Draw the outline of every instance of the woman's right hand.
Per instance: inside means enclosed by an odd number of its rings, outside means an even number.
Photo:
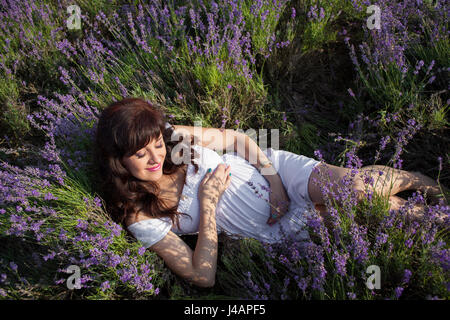
[[[227,166],[222,163],[215,168],[214,172],[210,172],[210,169],[208,170],[200,184],[198,192],[199,200],[201,202],[205,201],[209,201],[213,203],[213,204],[217,204],[220,198],[223,193],[229,186],[231,182],[231,177],[230,173],[231,169],[231,166]]]

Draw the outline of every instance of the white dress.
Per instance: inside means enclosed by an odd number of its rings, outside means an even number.
[[[224,232],[233,237],[248,237],[269,243],[281,242],[287,235],[298,241],[309,239],[309,235],[305,228],[305,214],[314,207],[308,193],[308,181],[312,170],[320,161],[286,151],[269,148],[263,151],[272,162],[280,177],[290,199],[289,210],[278,222],[271,226],[266,223],[271,213],[269,202],[268,182],[249,162],[235,153],[220,155],[213,150],[199,145],[192,146],[198,153],[200,157],[194,160],[199,168],[196,174],[193,163],[188,164],[185,182],[178,206],[178,212],[187,213],[192,219],[184,215],[179,216],[180,229],[173,225],[168,217],[147,219],[129,225],[128,230],[147,248],[164,238],[170,230],[179,235],[197,233],[199,229],[200,213],[198,194],[199,184],[210,167],[213,172],[219,163],[231,164],[231,183],[221,196],[216,207],[216,224],[218,232]]]

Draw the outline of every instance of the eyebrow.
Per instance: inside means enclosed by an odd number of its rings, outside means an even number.
[[[162,134],[158,140],[157,138],[157,142],[163,138],[163,136]],[[142,151],[140,150],[145,149],[145,147],[141,149],[136,152],[135,154],[139,153],[139,151]]]

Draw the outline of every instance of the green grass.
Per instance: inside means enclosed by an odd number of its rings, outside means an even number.
[[[13,27],[26,30],[42,56],[41,60],[29,58],[20,61],[17,72],[7,75],[2,68],[0,75],[0,147],[9,146],[3,138],[6,134],[16,147],[42,140],[31,128],[25,116],[41,108],[35,103],[38,95],[50,97],[53,92],[66,93],[73,87],[82,92],[87,102],[100,110],[115,99],[122,99],[116,76],[131,96],[139,96],[161,104],[166,114],[174,115],[173,123],[191,125],[200,119],[203,126],[220,127],[223,117],[227,117],[226,127],[234,129],[263,128],[280,130],[280,149],[314,157],[314,150],[325,148],[338,135],[346,133],[350,122],[354,121],[358,113],[383,117],[389,112],[399,112],[403,118],[413,117],[424,127],[425,137],[419,137],[407,152],[406,159],[417,161],[413,168],[439,178],[444,185],[449,185],[448,164],[444,158],[445,172],[437,172],[435,157],[449,152],[445,145],[448,128],[448,94],[442,91],[447,85],[448,72],[442,70],[430,86],[424,72],[416,76],[411,69],[404,78],[394,65],[354,70],[339,32],[353,24],[349,29],[356,42],[363,38],[358,23],[365,21],[365,14],[356,12],[350,3],[334,0],[316,2],[325,8],[325,18],[320,21],[308,21],[305,16],[314,1],[294,1],[285,8],[278,20],[272,11],[262,29],[260,18],[254,18],[250,13],[251,0],[243,2],[243,14],[246,19],[246,29],[252,36],[252,48],[257,62],[249,66],[254,75],[249,81],[235,69],[225,47],[220,50],[217,57],[223,64],[223,73],[216,65],[216,57],[192,56],[183,40],[170,54],[157,39],[147,39],[154,53],[150,55],[134,43],[128,26],[101,27],[104,37],[111,40],[120,40],[124,48],[118,51],[116,63],[106,62],[102,56],[97,60],[105,69],[103,82],[95,83],[91,80],[81,54],[68,59],[56,49],[55,42],[66,38],[82,40],[87,37],[81,32],[60,31],[51,37],[51,26],[42,21]],[[233,241],[225,237],[220,239],[219,258],[216,286],[211,289],[194,288],[170,272],[155,253],[138,254],[140,245],[123,232],[113,238],[110,250],[122,256],[129,250],[137,259],[136,265],[147,263],[156,267],[152,272],[153,283],[161,289],[161,299],[229,299],[247,297],[252,298],[251,286],[256,284],[261,290],[258,295],[281,300],[285,295],[292,299],[346,299],[350,289],[358,293],[358,298],[369,299],[390,296],[406,266],[418,273],[419,282],[407,289],[410,297],[423,297],[427,292],[449,298],[442,285],[446,279],[442,270],[427,265],[429,247],[423,247],[421,253],[404,250],[405,232],[393,230],[389,235],[396,244],[392,251],[382,246],[379,256],[371,256],[368,264],[378,264],[383,270],[384,291],[374,298],[361,282],[352,287],[347,284],[351,280],[331,274],[335,269],[333,258],[325,253],[324,264],[330,272],[324,292],[303,293],[293,281],[284,289],[284,277],[295,275],[276,256],[269,258],[261,243],[251,239]],[[67,230],[69,238],[77,236],[78,219],[89,222],[88,234],[108,237],[111,232],[105,225],[110,219],[105,211],[93,204],[97,184],[95,170],[76,171],[67,164],[63,169],[67,171],[66,187],[54,184],[40,192],[50,192],[59,199],[50,203],[59,215],[47,219],[42,227],[53,235],[54,242],[36,243],[31,236],[21,239],[5,234],[10,225],[9,215],[19,213],[15,207],[8,207],[6,215],[0,216],[2,241],[0,273],[7,273],[7,282],[2,284],[11,299],[154,299],[153,292],[141,293],[131,286],[120,281],[117,269],[105,266],[83,269],[83,274],[95,277],[91,288],[72,291],[54,281],[68,277],[57,270],[67,262],[63,256],[43,262],[42,257],[61,244],[70,252],[87,251],[95,247],[90,243],[65,243],[58,240],[59,229]],[[447,37],[433,45],[423,44],[409,48],[407,56],[411,65],[420,60],[425,62],[424,70],[434,59],[437,68],[447,68],[450,49]],[[369,229],[369,237],[374,237],[376,225],[388,214],[386,199],[377,199],[372,203],[364,203],[353,211]],[[93,20],[100,10],[109,17],[120,4],[127,3],[137,7],[139,1],[97,1],[79,1],[82,12]],[[335,144],[327,162],[337,165],[345,164],[346,154],[356,142],[344,139],[344,145]],[[5,66],[12,68],[15,60],[21,57],[19,39],[13,38],[8,52],[0,48]],[[79,137],[74,144],[56,141],[73,153],[78,150],[91,151],[92,147],[87,137]],[[277,41],[291,41],[290,47],[273,49],[269,58],[263,58],[268,52],[267,34],[276,33]],[[58,66],[75,69],[70,86],[63,85],[59,78]],[[375,141],[367,135],[374,133],[363,127],[361,143],[373,157]],[[397,125],[384,124],[377,137],[395,134],[399,129]],[[356,278],[366,269],[353,261],[346,268]],[[0,151],[0,159],[19,163],[22,153],[13,155]],[[351,223],[341,211],[343,232],[347,238]],[[360,94],[356,99],[349,97],[346,91],[350,87]],[[312,106],[305,116],[296,112],[307,104]],[[16,274],[8,266],[11,260],[20,266]],[[99,287],[107,279],[112,288],[102,291]],[[297,19],[290,19],[291,5],[297,9]],[[65,23],[65,16],[56,16],[54,22],[61,25]],[[195,246],[196,237],[186,236],[184,240]],[[183,37],[180,29],[176,29],[171,36]],[[296,265],[297,269],[308,270],[309,265]],[[439,238],[448,240],[448,234],[442,233]],[[37,198],[36,205],[48,205]],[[52,1],[45,1],[52,8],[56,8]],[[40,31],[43,40],[35,40]],[[177,24],[176,18],[172,15],[172,24]],[[340,101],[344,107],[337,109]]]

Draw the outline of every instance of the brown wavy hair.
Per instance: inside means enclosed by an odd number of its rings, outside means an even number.
[[[136,178],[127,170],[122,161],[123,156],[129,157],[144,147],[151,141],[158,138],[162,132],[167,153],[163,165],[163,174],[171,174],[183,169],[183,162],[177,165],[171,160],[172,148],[179,143],[185,143],[181,136],[177,142],[171,139],[174,130],[172,126],[166,128],[166,118],[161,108],[141,98],[126,98],[109,105],[101,112],[97,126],[95,138],[95,148],[94,156],[99,173],[100,180],[99,185],[99,192],[106,203],[107,211],[114,221],[124,226],[126,218],[131,214],[137,214],[137,203],[141,203],[144,215],[155,218],[168,217],[179,227],[179,215],[185,213],[179,213],[176,206],[166,209],[164,201],[158,197],[160,191],[157,182],[147,182]],[[191,162],[195,167],[195,172],[199,171],[198,166],[195,162],[196,154],[192,148],[194,137],[191,137],[189,149]],[[185,145],[180,151],[179,156],[184,159],[183,150],[189,146]]]

